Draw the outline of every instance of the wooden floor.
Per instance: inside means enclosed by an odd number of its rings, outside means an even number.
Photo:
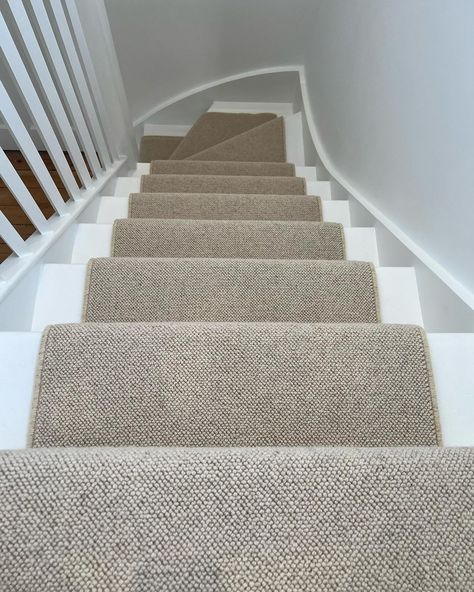
[[[38,181],[20,151],[7,151],[5,152],[17,171],[46,218],[50,218],[54,211]],[[25,239],[35,232],[35,228],[31,223],[28,217],[17,203],[14,197],[0,177],[0,209],[14,226],[21,236]],[[40,151],[40,153],[65,202],[69,199],[68,193],[47,152]],[[10,248],[0,238],[0,262],[4,261],[11,253]],[[74,168],[68,159],[71,169],[74,174]],[[75,174],[78,183],[80,182]]]

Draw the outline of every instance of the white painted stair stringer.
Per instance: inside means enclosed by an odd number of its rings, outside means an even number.
[[[468,362],[474,358],[474,334],[428,334],[434,377],[436,384],[441,427],[444,446],[474,446],[474,432],[471,427],[474,423],[474,366]],[[0,391],[0,407],[2,411],[0,418],[0,449],[13,449],[25,447],[28,430],[32,398],[41,338],[41,332],[0,332],[0,383],[3,387]],[[17,356],[19,351],[23,352],[21,356]]]

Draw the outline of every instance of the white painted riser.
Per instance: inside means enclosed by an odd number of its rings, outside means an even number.
[[[117,219],[128,217],[128,208],[129,198],[125,197],[108,196],[104,196],[99,199],[98,211],[96,221],[98,224],[107,224],[112,223]],[[348,201],[322,201],[323,220],[326,222],[335,222],[340,223],[347,227],[350,227],[350,210]]]
[[[431,354],[444,446],[474,446],[474,436],[472,428],[474,424],[474,366],[468,362],[474,358],[474,334],[429,334],[428,338]],[[0,448],[23,448],[26,443],[32,396],[41,337],[41,333],[5,333],[0,333],[0,405],[2,412],[0,419]],[[22,355],[18,356],[20,350]]]
[[[85,285],[86,265],[56,264],[48,264],[43,267],[40,279],[33,317],[32,326],[32,331],[42,331],[47,325],[63,323],[80,322]],[[418,296],[415,273],[412,268],[400,268],[378,267],[376,271],[382,321],[386,323],[403,323],[423,325]]]
[[[111,253],[112,224],[88,224],[84,223],[78,225],[72,256],[72,263],[87,263],[91,257],[109,257]],[[346,258],[350,260],[361,261],[369,261],[378,266],[378,259],[375,229],[371,228],[344,228],[344,232],[346,249]]]

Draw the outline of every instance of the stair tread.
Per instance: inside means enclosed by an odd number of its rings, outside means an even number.
[[[282,162],[249,162],[215,161],[208,160],[204,161],[194,160],[152,160],[150,167],[150,174],[192,174],[217,175],[274,176],[295,176],[295,165],[290,163]]]
[[[251,161],[260,162],[287,162],[286,153],[285,130],[284,121],[282,117],[273,120],[231,138],[195,154],[188,156],[188,159],[193,160]]]
[[[141,138],[140,144],[139,157],[140,162],[150,162],[156,159],[168,159],[182,141],[183,137],[175,136],[146,136],[146,135]]]
[[[38,447],[85,446],[429,446],[439,444],[438,419],[433,407],[434,392],[430,375],[429,356],[423,329],[413,326],[370,324],[339,325],[329,324],[228,323],[94,324],[51,326],[44,335],[34,416],[31,427],[32,445]]]
[[[304,178],[281,176],[254,176],[198,175],[183,175],[162,174],[158,175],[142,175],[140,192],[147,193],[159,193],[163,192],[182,193],[200,193],[263,194],[287,194],[302,195],[306,194],[306,184]]]
[[[328,260],[343,259],[345,254],[343,226],[339,224],[309,221],[230,220],[159,219],[128,218],[115,220],[112,239],[112,257],[173,257],[282,259],[324,259]]]
[[[305,220],[322,221],[322,208],[320,198],[313,196],[256,194],[178,193],[139,193],[130,195],[129,202],[129,218],[171,218],[239,220]]]
[[[180,144],[169,157],[172,159],[183,159],[202,151],[227,139],[276,118],[276,115],[271,113],[247,114],[209,113],[209,112],[199,117]]]
[[[284,321],[307,322],[379,322],[379,316],[375,274],[372,264],[360,262],[302,260],[124,258],[91,259],[88,268],[88,278],[83,320],[101,322],[166,321]]]

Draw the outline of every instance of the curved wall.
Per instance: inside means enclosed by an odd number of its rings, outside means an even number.
[[[474,4],[469,0],[350,0],[172,0],[106,0],[109,16],[132,115],[135,119],[186,90],[234,74],[260,68],[304,64],[312,114],[327,155],[339,174],[461,283],[467,291],[474,292],[474,229],[474,78],[471,71],[474,60]]]

